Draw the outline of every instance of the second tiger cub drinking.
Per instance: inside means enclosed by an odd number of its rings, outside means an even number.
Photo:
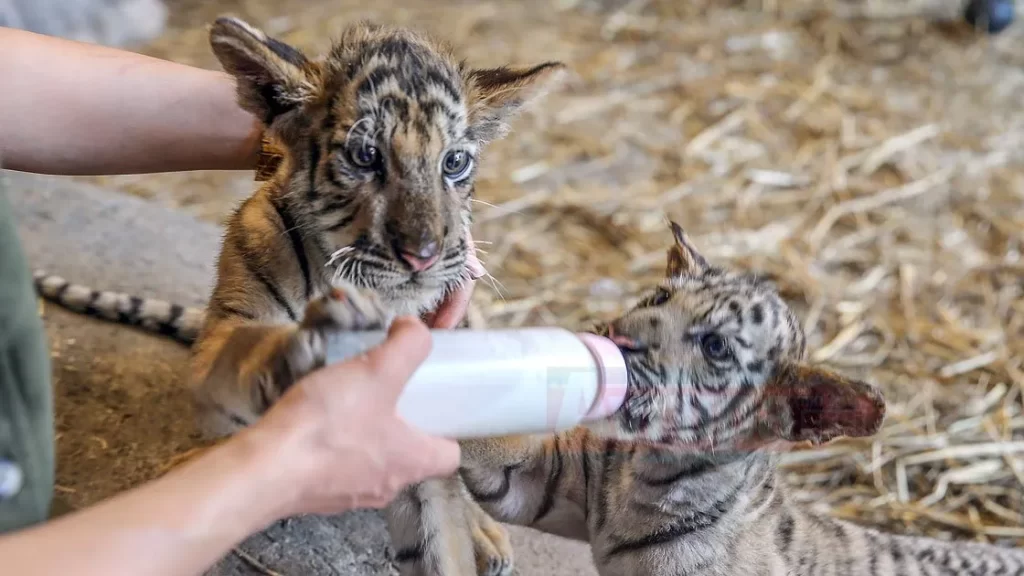
[[[669,251],[666,279],[647,299],[603,329],[626,355],[630,382],[624,406],[614,418],[552,436],[525,436],[463,442],[463,479],[476,500],[494,519],[590,542],[595,563],[602,576],[755,575],[900,575],[923,574],[1024,575],[1024,551],[977,544],[891,535],[810,512],[791,501],[776,471],[775,444],[786,441],[821,443],[840,436],[871,436],[880,428],[885,412],[884,398],[874,387],[804,362],[805,337],[795,316],[771,284],[753,275],[714,266],[698,253],[679,226],[672,224],[675,243]]]

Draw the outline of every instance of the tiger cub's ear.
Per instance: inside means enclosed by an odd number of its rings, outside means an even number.
[[[794,442],[809,441],[816,446],[838,437],[870,437],[881,428],[887,406],[880,391],[872,385],[848,378],[828,370],[802,363],[783,361],[775,368],[764,393],[770,397],[763,415],[773,433],[783,440]]]
[[[316,66],[295,48],[268,36],[240,19],[229,17],[219,17],[212,25],[209,36],[212,50],[225,70],[236,78],[240,105],[263,121],[269,127],[277,119],[314,98],[318,92],[319,79]]]
[[[674,244],[668,251],[666,277],[673,278],[688,275],[698,275],[708,269],[709,265],[706,259],[698,252],[685,232],[677,222],[669,221],[670,226],[674,239]]]
[[[528,68],[516,68],[504,67],[489,69],[478,69],[466,71],[464,80],[467,87],[469,122],[474,137],[479,141],[488,142],[504,137],[509,130],[509,121],[521,110],[543,97],[564,79],[568,67],[559,62],[547,62]]]

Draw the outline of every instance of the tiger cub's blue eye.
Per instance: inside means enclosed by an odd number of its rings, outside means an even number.
[[[663,304],[671,298],[672,294],[668,290],[664,289],[659,289],[655,295],[651,299],[649,305],[652,306],[658,306]]]
[[[451,180],[457,180],[467,173],[471,165],[471,158],[468,152],[460,150],[455,150],[447,153],[442,162],[442,169],[445,176]]]
[[[367,144],[360,147],[354,151],[351,155],[352,160],[355,165],[361,168],[372,168],[376,166],[380,159],[380,155],[379,151],[375,146]]]
[[[709,333],[702,337],[700,343],[703,353],[709,358],[713,360],[723,360],[729,357],[730,351],[727,341],[720,335],[713,333]]]

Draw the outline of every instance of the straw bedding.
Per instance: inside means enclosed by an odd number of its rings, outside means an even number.
[[[772,274],[799,310],[809,333],[812,358],[883,386],[889,403],[887,425],[876,438],[787,454],[787,476],[802,498],[838,516],[896,531],[1024,545],[1024,321],[1022,235],[1024,228],[1024,37],[1019,26],[991,39],[956,22],[957,4],[912,2],[589,0],[498,2],[377,0],[372,5],[348,0],[264,2],[171,0],[172,28],[145,52],[213,68],[203,27],[218,13],[233,12],[306,49],[322,48],[335,30],[356,18],[418,26],[449,38],[476,65],[563,59],[576,71],[568,86],[519,121],[509,139],[491,147],[483,163],[475,234],[492,277],[475,294],[473,320],[490,326],[571,325],[616,314],[663,272],[667,216],[680,222],[710,258]],[[252,188],[251,174],[200,173],[104,179],[107,184],[217,220]]]

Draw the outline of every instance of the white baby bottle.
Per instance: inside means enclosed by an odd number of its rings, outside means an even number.
[[[572,332],[561,328],[539,327],[535,328],[496,330],[432,330],[432,351],[409,381],[398,401],[398,413],[409,424],[434,435],[454,439],[464,439],[516,434],[553,432],[570,428],[582,422],[605,418],[616,412],[626,396],[627,370],[622,354],[613,342],[598,335]],[[387,337],[384,331],[332,334],[327,343],[327,363],[334,363],[356,355],[381,343]]]

